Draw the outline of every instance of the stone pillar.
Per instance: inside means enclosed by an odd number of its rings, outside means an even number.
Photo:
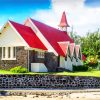
[[[55,53],[47,53],[49,52],[45,53],[45,64],[49,72],[56,72],[57,71],[58,63],[58,57],[53,54]]]

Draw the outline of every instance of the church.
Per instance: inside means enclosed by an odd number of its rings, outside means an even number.
[[[61,20],[58,26],[59,26],[59,29],[49,26],[41,22],[35,20],[31,18],[29,18],[22,24],[12,21],[9,20],[1,29],[0,34],[0,69],[4,69],[9,70],[9,69],[17,66],[21,66],[27,68],[29,71],[34,72],[55,72],[60,70],[58,69],[73,71],[73,66],[78,66],[76,67],[83,65],[82,59],[82,55],[80,45],[76,45],[73,40],[69,35],[67,31],[67,29],[69,26],[68,22],[67,21],[66,14],[67,13],[63,12]]]

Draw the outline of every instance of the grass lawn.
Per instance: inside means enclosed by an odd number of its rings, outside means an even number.
[[[25,73],[19,73],[22,74],[29,74],[34,75],[38,74],[42,75],[46,74],[53,75],[62,75],[75,76],[89,76],[100,77],[100,71],[96,70],[91,70],[93,71],[81,72],[56,72],[42,73],[31,73],[33,72]],[[0,74],[20,74],[18,73],[13,73],[9,71],[1,70],[0,69]]]

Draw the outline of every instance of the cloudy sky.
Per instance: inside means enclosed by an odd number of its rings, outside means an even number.
[[[58,25],[59,24],[62,13],[64,10],[66,13],[68,22],[70,26],[69,30],[70,32],[73,26],[75,32],[80,35],[84,35],[88,32],[92,32],[98,30],[96,29],[100,28],[100,0],[0,0],[0,27],[2,27],[2,26],[8,19],[22,23],[24,22],[24,21],[27,17],[31,17],[35,19],[45,23],[51,26],[58,28],[57,24]]]

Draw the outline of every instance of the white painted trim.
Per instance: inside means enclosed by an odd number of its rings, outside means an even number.
[[[29,50],[27,50],[28,57],[27,61],[28,59],[28,70],[29,72],[29,67],[32,67],[30,66],[29,66],[29,62],[30,64],[29,59]]]
[[[24,47],[25,50],[33,50],[40,51],[44,51],[44,52],[48,50],[46,50],[35,48],[29,47],[28,49],[28,47]]]
[[[9,47],[5,47],[5,57],[3,57],[4,50],[3,52],[4,48],[3,50],[4,47],[2,47],[2,56],[1,60],[16,60],[16,55],[14,59],[13,55],[14,53],[13,48],[15,47],[10,47],[10,54],[10,58],[8,58],[9,52],[8,54],[8,49]]]
[[[9,20],[8,22],[11,27],[17,34],[20,39],[25,43],[27,47],[30,47],[28,44],[22,37],[19,33],[10,22]]]
[[[68,43],[69,46],[70,42],[68,41],[60,41],[62,42],[59,41],[58,43]]]
[[[48,49],[48,51],[51,47],[53,51],[56,56],[58,56],[58,53],[56,51],[48,41],[43,35],[35,24],[34,25],[30,18],[28,18],[29,22],[36,28],[38,32],[36,32],[37,37],[39,38]],[[32,30],[34,31],[33,28]],[[40,35],[40,36],[39,37],[39,35]]]
[[[5,47],[5,58],[3,59],[8,59],[8,47]]]
[[[8,23],[8,20],[2,27],[0,30],[1,34],[4,28]]]
[[[3,58],[0,60],[16,60],[16,58]]]

